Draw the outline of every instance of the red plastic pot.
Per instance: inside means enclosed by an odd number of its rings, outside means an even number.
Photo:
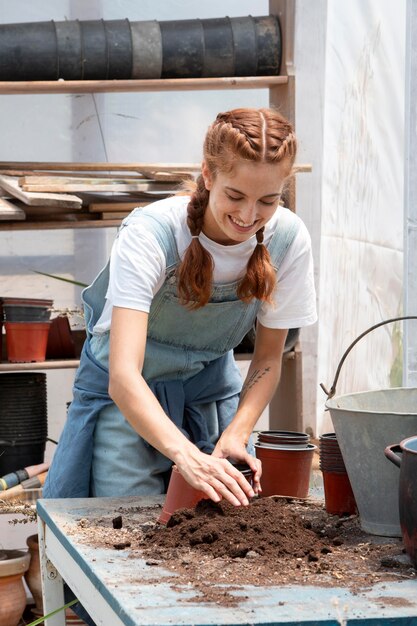
[[[37,362],[44,361],[46,356],[46,350],[50,325],[50,322],[36,322],[32,323],[20,322],[13,323],[9,322],[5,322],[7,354],[8,362]]]
[[[163,524],[167,523],[173,513],[180,508],[192,508],[202,499],[207,499],[207,495],[205,493],[194,488],[188,484],[179,471],[176,466],[173,466],[162,513],[157,520]]]
[[[277,448],[267,447],[259,444],[255,444],[256,457],[262,462],[262,476],[261,480],[262,492],[262,496],[280,495],[301,498],[306,498],[308,495],[313,456],[317,446],[309,443],[305,449]]]
[[[332,472],[322,471],[325,500],[325,508],[328,513],[334,515],[352,515],[357,512],[356,501],[351,486],[347,472]]]
[[[177,467],[174,464],[172,471],[162,512],[158,519],[159,523],[166,524],[174,512],[182,508],[193,508],[201,499],[208,499],[208,496],[203,492],[192,487],[187,482],[180,473]],[[235,467],[239,469],[252,486],[252,470],[246,465],[236,465]]]

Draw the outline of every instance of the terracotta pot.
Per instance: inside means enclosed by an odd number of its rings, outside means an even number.
[[[50,325],[50,322],[32,322],[34,323],[19,322],[13,323],[9,322],[5,322],[7,353],[9,362],[40,362],[45,360],[48,337]]]
[[[208,499],[207,495],[203,492],[196,489],[191,486],[187,482],[182,476],[174,464],[172,471],[162,512],[158,519],[159,523],[166,524],[174,512],[182,508],[193,508],[201,499]],[[243,475],[252,485],[252,472],[248,465],[234,465]]]
[[[41,580],[40,559],[39,550],[38,535],[36,534],[28,537],[26,541],[29,549],[30,557],[30,562],[29,567],[25,574],[25,580],[35,602],[35,610],[37,615],[43,615],[42,586]]]
[[[320,436],[319,440],[320,462],[320,469],[324,472],[346,473],[346,469],[342,454],[335,433],[327,433]]]
[[[334,515],[354,515],[357,511],[356,503],[347,472],[332,472],[322,471],[325,500],[325,508],[328,513]]]
[[[261,480],[262,492],[262,496],[280,495],[301,498],[306,498],[308,495],[312,463],[314,453],[317,447],[311,443],[304,449],[266,447],[261,444],[255,444],[256,457],[262,462],[262,476]]]
[[[52,359],[71,358],[75,358],[75,346],[68,318],[66,315],[60,315],[52,320],[48,337],[46,353],[46,357]]]
[[[3,550],[2,555],[8,558],[0,560],[0,626],[18,626],[26,606],[26,593],[24,587],[22,578],[24,573],[29,567],[30,557],[29,553],[17,550]]]
[[[192,508],[202,499],[208,499],[205,493],[190,486],[180,473],[176,466],[173,466],[162,513],[157,520],[163,524],[167,523],[173,513],[180,508]]]
[[[86,622],[79,617],[78,617],[76,613],[69,608],[65,611],[66,622],[66,626],[86,626]]]
[[[308,434],[302,432],[270,430],[271,431],[262,431],[258,433],[258,443],[282,447],[290,446],[294,448],[305,448],[308,446],[310,438]]]

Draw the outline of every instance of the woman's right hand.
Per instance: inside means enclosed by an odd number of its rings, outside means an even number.
[[[235,506],[243,505],[247,507],[250,498],[254,498],[255,494],[250,484],[239,470],[237,470],[228,460],[205,454],[196,448],[180,460],[176,459],[175,462],[178,469],[187,482],[195,488],[203,492],[216,503],[223,499]]]

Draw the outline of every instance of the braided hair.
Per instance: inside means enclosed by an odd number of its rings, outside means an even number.
[[[280,163],[287,159],[289,173],[295,160],[297,144],[292,125],[276,111],[269,109],[242,108],[218,114],[213,124],[209,127],[204,144],[204,160],[213,178],[218,172],[231,173],[236,159],[240,159],[257,163]],[[178,269],[178,293],[181,301],[192,309],[197,309],[206,305],[210,301],[214,264],[212,256],[201,244],[198,237],[204,226],[204,216],[209,200],[209,192],[205,187],[202,175],[197,178],[187,209],[187,222],[192,238]],[[263,244],[264,226],[256,232],[257,244],[248,262],[245,275],[239,283],[237,294],[242,301],[248,302],[255,298],[264,301],[270,301],[276,282],[276,274],[267,249]]]

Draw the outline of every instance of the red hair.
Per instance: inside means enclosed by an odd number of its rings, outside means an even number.
[[[220,114],[209,128],[204,143],[204,160],[212,176],[215,177],[217,172],[231,172],[236,158],[259,163],[279,163],[288,160],[288,174],[290,174],[295,159],[297,145],[292,125],[276,111],[269,109],[240,108]],[[193,238],[178,269],[178,293],[181,301],[192,309],[198,309],[209,302],[212,290],[213,260],[210,254],[201,244],[198,238]],[[246,273],[239,284],[237,294],[242,301],[249,302],[254,298],[269,302],[276,282],[276,274],[267,249],[263,244],[263,226],[256,234],[257,244],[248,262]],[[209,201],[209,192],[205,187],[202,175],[197,178],[187,209],[187,223],[192,236],[198,236],[203,228],[205,211]]]

